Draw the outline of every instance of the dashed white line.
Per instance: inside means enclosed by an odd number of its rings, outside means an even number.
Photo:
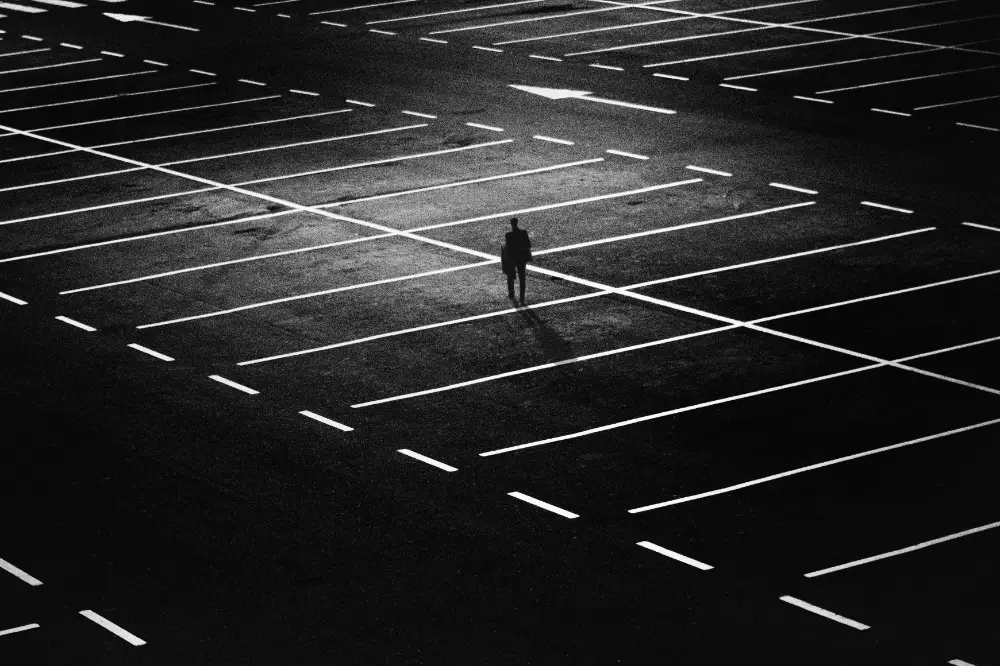
[[[28,305],[27,301],[25,301],[0,291],[0,299],[13,303],[17,305]]]
[[[979,224],[980,223],[963,222],[962,224],[965,226],[975,227],[976,228],[993,231],[1000,232],[1000,228],[987,225]]]
[[[816,92],[815,94],[827,94],[852,90],[862,89],[912,81],[943,77],[958,74],[997,69],[1000,65],[979,67],[940,73],[875,82],[871,83],[825,90]]]
[[[26,72],[33,71],[71,66],[96,62],[100,62],[102,58],[93,58],[89,59],[76,61],[70,61],[59,63],[39,66],[0,71],[0,75]]]
[[[311,13],[308,15],[316,15],[339,12],[352,11],[361,9],[365,9],[377,7],[388,6],[416,2],[419,0],[391,0],[393,1],[347,7],[320,11]]]
[[[350,99],[346,99],[345,102],[356,105],[367,107],[375,107],[376,105],[371,103]]]
[[[107,55],[109,56],[121,58],[125,57],[124,54],[118,53],[119,52],[104,51],[99,52],[103,55]]]
[[[233,9],[238,11],[251,12],[256,12],[256,9],[239,6],[233,6]]]
[[[508,495],[554,513],[563,517],[571,519],[578,518],[579,515],[560,508],[517,491],[508,493]]]
[[[9,52],[0,54],[0,58],[4,57],[8,57],[22,55],[38,53],[51,51],[51,48],[42,48],[38,49],[34,49],[19,51]]]
[[[886,205],[868,201],[861,201],[861,205],[883,209],[906,214],[911,214],[915,211],[887,205]]]
[[[0,226],[58,217],[92,211],[137,204],[190,195],[220,189],[222,186],[213,186],[184,191],[107,204],[54,212],[8,220],[0,220]]]
[[[875,107],[871,107],[870,111],[893,115],[907,117],[912,117],[912,113],[903,112]]]
[[[534,54],[529,54],[528,57],[531,58],[549,61],[562,62],[561,58],[554,57]]]
[[[973,534],[1000,527],[1000,521],[998,521],[952,534],[874,556],[823,569],[805,574],[808,579],[858,566],[902,554],[911,552]]]
[[[215,381],[240,391],[249,395],[256,395],[260,392],[246,386],[225,378],[219,375],[210,375],[209,378]],[[141,326],[136,328],[142,328]]]
[[[76,50],[83,50],[84,47],[83,47],[79,45],[68,43],[60,43],[60,46],[73,49]],[[34,0],[37,1],[41,1],[39,0]]]
[[[626,70],[623,67],[613,66],[596,63],[589,64],[590,67],[603,69],[622,72]]]
[[[687,165],[685,168],[689,170],[707,173],[720,176],[726,177],[730,177],[734,174],[731,173],[713,169],[691,165]]]
[[[369,32],[374,33],[388,35],[393,36],[398,34],[398,33],[390,31],[383,30],[377,29],[369,29]]]
[[[746,91],[757,92],[759,89],[751,87],[733,84],[724,83],[720,83],[719,86],[722,87],[733,89]]]
[[[135,343],[129,343],[127,346],[133,349],[154,357],[160,360],[170,362],[175,361],[174,358],[161,353],[139,344]]]
[[[298,413],[303,416],[345,432],[352,432],[354,429],[341,423],[320,415],[308,410],[303,410]]]
[[[434,43],[442,44],[446,44],[449,42],[446,40],[439,39],[427,37],[420,37],[418,41],[424,41]]]
[[[402,110],[401,113],[412,116],[425,118],[430,119],[436,119],[438,116],[434,115],[412,111],[406,110]]]
[[[433,466],[448,472],[455,472],[459,470],[454,467],[438,461],[408,449],[401,449],[397,451],[402,454]]]
[[[791,596],[786,595],[779,598],[783,601],[826,618],[840,623],[858,630],[865,630],[870,628],[869,626],[824,609]]]
[[[27,40],[39,42],[45,41],[43,39],[38,37],[24,34],[25,35],[21,35],[22,38]]]
[[[16,92],[67,85],[123,78],[158,73],[157,70],[144,70],[140,71],[97,77],[64,81],[5,89],[0,90],[0,93]]]
[[[939,108],[958,105],[980,101],[996,99],[1000,98],[1000,95],[991,95],[989,96],[972,98],[954,101],[916,107],[912,110],[918,111],[936,108]]]
[[[41,627],[38,623],[33,623],[29,624],[4,630],[0,630],[0,636],[3,636],[21,632]]]
[[[424,14],[420,14],[366,22],[366,25],[378,24],[390,22],[394,22],[419,19],[461,13],[480,11],[490,9],[541,2],[544,0],[518,0],[518,1],[492,5],[485,5],[464,9],[443,11]]]
[[[80,329],[89,332],[93,332],[98,330],[93,327],[75,320],[68,317],[62,316],[56,316],[55,319]]]
[[[282,4],[286,4],[301,1],[299,0],[273,0],[266,2],[254,3],[254,7],[268,6],[273,5]]]
[[[323,20],[325,21],[321,21],[322,24],[335,27],[345,28],[349,27],[347,26],[349,25],[336,22],[327,21]]]
[[[267,84],[258,81],[246,79],[238,79],[238,82],[263,87],[267,85]]]
[[[812,195],[816,195],[820,192],[814,190],[798,187],[776,182],[773,182],[768,185],[772,187],[808,194]]]
[[[148,112],[108,118],[36,128],[30,131],[48,131],[125,120],[129,120],[146,117],[226,106],[262,101],[280,98],[282,95],[269,95],[265,96],[232,101],[222,102]],[[140,93],[121,93],[122,96],[129,95],[145,94],[149,92],[161,92],[159,91],[144,91]],[[205,86],[217,84],[214,83],[198,84]],[[170,89],[162,89],[165,91]]]
[[[642,160],[646,160],[651,159],[647,156],[638,154],[614,149],[609,149],[604,152],[609,154],[636,159]]]
[[[217,74],[212,72],[207,71],[198,69],[189,69],[190,72],[202,75],[210,76],[214,77],[218,75]]]
[[[1000,132],[1000,128],[998,128],[987,126],[962,122],[956,122],[955,124],[958,126],[971,128],[984,130],[996,132]]]
[[[15,576],[24,582],[32,586],[38,586],[42,585],[42,582],[5,560],[0,559],[0,568]]]
[[[215,2],[213,2],[206,0],[193,0],[194,4],[197,4],[209,6],[215,6]]]
[[[690,77],[679,76],[681,75],[676,75],[661,73],[658,72],[653,74],[654,77],[671,79],[675,80],[688,81]]]
[[[290,92],[308,96],[312,96],[317,97],[321,95],[316,92],[307,91],[298,89],[289,89]]]
[[[640,541],[637,545],[657,553],[684,563],[702,570],[711,570],[713,567],[694,559],[665,548],[649,541]]]
[[[90,610],[81,610],[80,614],[95,623],[128,642],[134,646],[141,646],[146,644],[146,642],[112,622]]]
[[[14,3],[0,2],[0,9],[5,9],[28,13],[34,13],[34,14],[47,12],[47,10],[41,8],[30,6],[16,4]]]
[[[565,145],[575,145],[574,142],[562,139],[555,138],[542,135],[535,135],[531,138],[538,140]]]
[[[835,101],[824,99],[805,96],[795,95],[792,97],[796,99],[813,102],[828,104],[833,104]]]
[[[168,66],[167,63],[163,63],[163,62],[145,59],[142,61],[144,62],[152,65],[164,67]]]
[[[502,53],[505,52],[501,49],[490,47],[475,45],[471,48],[485,51],[497,53]]]
[[[481,129],[497,132],[504,132],[503,128],[471,122],[466,122],[465,125]]]
[[[955,666],[975,666],[970,663],[960,659],[953,659],[946,663]]]

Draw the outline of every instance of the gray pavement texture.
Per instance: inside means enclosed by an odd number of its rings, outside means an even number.
[[[1000,507],[995,480],[1000,419],[997,176],[1000,51],[997,8],[972,0],[680,0],[362,1],[196,2],[0,2],[0,497],[5,505],[0,554],[0,664],[874,664],[998,664]],[[525,308],[507,300],[498,248],[513,215],[533,238]]]

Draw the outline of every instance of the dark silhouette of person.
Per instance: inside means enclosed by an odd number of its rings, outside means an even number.
[[[531,242],[527,231],[518,227],[518,219],[515,217],[510,220],[511,230],[505,234],[504,252],[506,255],[504,265],[504,271],[507,275],[508,293],[511,300],[515,299],[514,290],[514,283],[515,271],[519,280],[519,304],[524,306],[526,262],[531,261]]]

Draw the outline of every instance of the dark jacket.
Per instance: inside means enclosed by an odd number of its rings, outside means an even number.
[[[506,233],[505,238],[507,255],[510,262],[517,263],[531,261],[531,242],[526,230],[522,229],[517,229]]]

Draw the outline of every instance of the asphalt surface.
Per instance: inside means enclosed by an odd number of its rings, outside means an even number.
[[[647,4],[583,1],[353,3],[310,0],[270,3],[39,2],[0,2],[0,313],[5,523],[0,559],[0,663],[7,664],[653,664],[997,664],[998,658],[996,449],[1000,413],[995,303],[1000,279],[996,167],[1000,73],[996,10],[982,3],[687,0]],[[516,214],[534,241],[524,308],[507,300],[498,263],[503,231]]]

